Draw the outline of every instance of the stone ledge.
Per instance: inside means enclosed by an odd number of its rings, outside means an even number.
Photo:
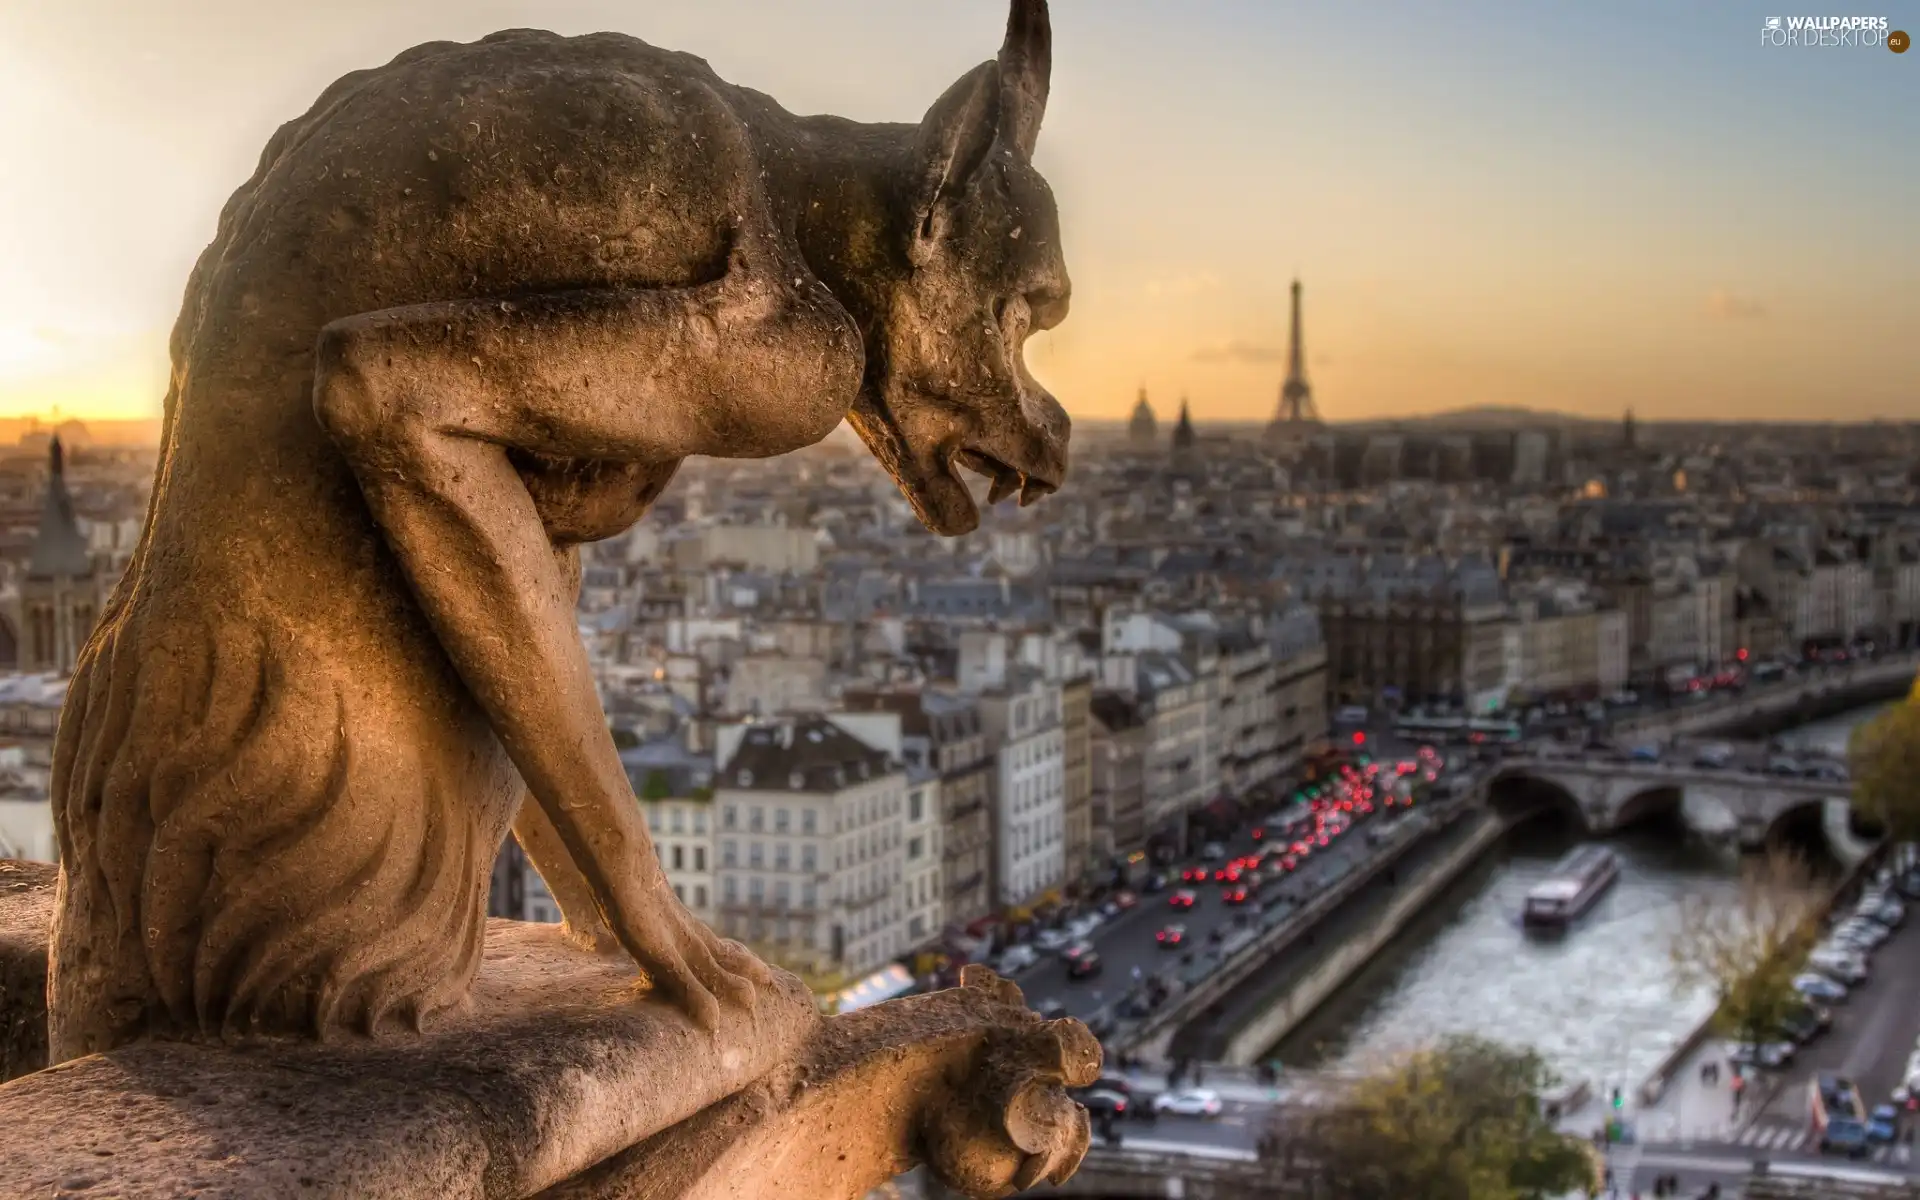
[[[493,920],[470,1006],[419,1035],[328,1043],[138,1044],[37,1071],[44,1062],[47,931],[56,872],[41,865],[0,862],[0,1031],[12,1080],[0,1086],[0,1196],[301,1197],[623,1200],[754,1196],[853,1197],[921,1161],[968,1195],[996,1196],[1073,1173],[1087,1147],[1087,1117],[1062,1089],[1098,1076],[1100,1047],[1077,1021],[1041,1022],[1011,983],[970,968],[965,986],[822,1021],[802,984],[783,972],[758,1009],[709,1036],[672,1009],[642,997],[629,962],[572,948],[554,927]]]

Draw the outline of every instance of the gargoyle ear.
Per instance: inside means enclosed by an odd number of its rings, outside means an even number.
[[[922,240],[936,236],[942,202],[960,192],[1001,141],[1024,159],[1032,156],[1048,97],[1051,61],[1051,30],[1046,0],[1012,0],[1008,29],[997,60],[980,65],[956,82],[929,110],[920,125],[917,162],[919,174],[915,199],[918,235]]]
[[[940,210],[949,199],[965,190],[966,184],[988,156],[998,137],[1001,91],[999,66],[989,61],[968,72],[934,103],[920,124],[918,137],[916,193],[914,197],[917,235],[922,240],[937,236]]]

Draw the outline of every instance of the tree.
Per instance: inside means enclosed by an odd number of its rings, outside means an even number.
[[[1896,841],[1920,839],[1920,680],[1916,681],[1915,690],[1905,702],[1891,707],[1855,728],[1849,743],[1850,772],[1854,783],[1853,801],[1855,813]]]
[[[1415,1053],[1355,1083],[1340,1106],[1322,1123],[1318,1157],[1332,1195],[1340,1200],[1385,1200],[1416,1196],[1429,1200],[1527,1200],[1597,1187],[1591,1154],[1582,1142],[1556,1131],[1543,1113],[1542,1096],[1556,1081],[1539,1054],[1474,1037],[1454,1037]]]
[[[1706,990],[1715,998],[1714,1022],[1719,1032],[1744,1044],[1763,1044],[1778,1040],[1781,1023],[1804,1002],[1792,986],[1806,954],[1818,934],[1819,896],[1803,860],[1778,852],[1744,871],[1734,903],[1729,904],[1696,894],[1684,898],[1669,949],[1676,985],[1684,995]]]

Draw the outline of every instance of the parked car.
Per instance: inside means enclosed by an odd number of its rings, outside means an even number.
[[[1072,944],[1077,938],[1066,930],[1057,928],[1042,931],[1035,939],[1034,943],[1041,951],[1057,952]]]
[[[1729,1061],[1742,1068],[1760,1068],[1770,1070],[1778,1070],[1790,1064],[1796,1050],[1792,1042],[1775,1042],[1761,1045],[1748,1044],[1737,1047],[1729,1057]]]
[[[1804,998],[1824,1004],[1844,1003],[1848,995],[1847,987],[1819,973],[1809,972],[1797,976],[1793,982],[1793,989]]]
[[[1870,1115],[1867,1132],[1869,1141],[1879,1143],[1892,1143],[1898,1135],[1899,1113],[1892,1104],[1878,1105]]]
[[[1870,975],[1866,966],[1859,958],[1833,953],[1823,953],[1816,951],[1807,961],[1808,968],[1850,987],[1864,983]]]
[[[1153,1101],[1156,1112],[1192,1116],[1216,1117],[1222,1112],[1223,1104],[1217,1093],[1209,1089],[1195,1088],[1162,1094]]]
[[[1836,935],[1850,941],[1856,941],[1875,948],[1882,944],[1891,936],[1891,932],[1886,926],[1874,921],[1861,918],[1852,918],[1842,923],[1835,931]]]

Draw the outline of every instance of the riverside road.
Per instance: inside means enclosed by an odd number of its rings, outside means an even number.
[[[1070,980],[1058,955],[1045,955],[1036,965],[1013,976],[1030,1002],[1038,1008],[1053,1000],[1075,1017],[1089,1019],[1129,990],[1135,967],[1146,977],[1176,966],[1188,951],[1200,962],[1216,949],[1208,941],[1216,930],[1224,937],[1236,928],[1236,917],[1254,912],[1251,904],[1238,908],[1223,903],[1219,884],[1193,885],[1198,900],[1190,910],[1171,909],[1168,899],[1178,882],[1158,894],[1140,896],[1136,907],[1106,922],[1088,938],[1102,959],[1102,974],[1089,980]],[[1399,809],[1370,817],[1303,861],[1295,871],[1264,884],[1255,897],[1266,910],[1300,903],[1360,867],[1376,850],[1369,833],[1401,818]],[[1186,932],[1181,947],[1169,950],[1156,941],[1156,933],[1171,923],[1181,925]],[[1225,845],[1230,858],[1258,851],[1261,845],[1244,832]]]

